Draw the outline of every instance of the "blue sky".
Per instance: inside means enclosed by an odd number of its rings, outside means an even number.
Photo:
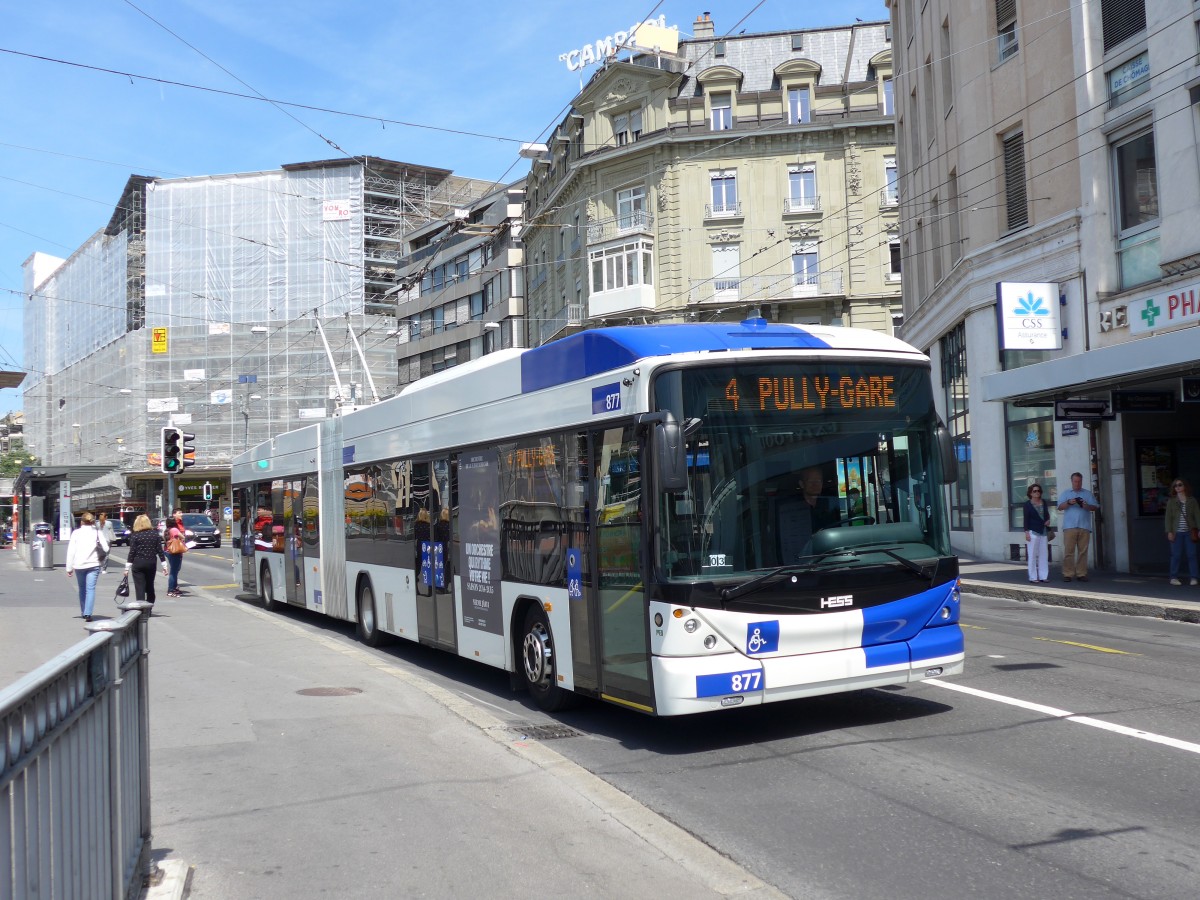
[[[762,0],[680,2],[545,0],[524,4],[453,0],[442,4],[365,2],[361,0],[57,0],[32,4],[9,0],[0,14],[0,69],[3,103],[0,119],[0,368],[20,367],[22,358],[22,262],[36,250],[66,257],[109,219],[129,174],[171,177],[273,169],[284,163],[366,154],[445,168],[473,178],[511,180],[528,170],[516,153],[520,141],[535,140],[557,121],[579,87],[579,73],[570,73],[557,56],[632,25],[654,12],[687,36],[698,13],[710,11],[718,35],[886,20],[884,0]],[[380,118],[478,133],[478,137],[291,108],[292,117],[266,103],[71,66],[67,62]],[[0,414],[20,407],[19,391],[0,390]]]

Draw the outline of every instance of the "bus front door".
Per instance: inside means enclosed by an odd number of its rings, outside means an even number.
[[[601,695],[607,699],[650,712],[655,707],[650,679],[647,607],[642,574],[642,550],[641,475],[639,442],[632,426],[593,432],[592,445],[596,460],[595,502],[592,509],[595,546],[593,622],[599,623]]]

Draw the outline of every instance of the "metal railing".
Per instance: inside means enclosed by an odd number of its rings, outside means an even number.
[[[843,291],[843,274],[841,270],[834,269],[814,274],[802,274],[760,275],[744,277],[730,277],[725,275],[704,279],[692,279],[690,286],[688,304],[721,303],[743,301],[762,302],[792,298],[803,298],[841,295]]]
[[[881,208],[887,208],[899,206],[899,195],[897,189],[890,189],[885,187],[879,191],[879,203]]]
[[[100,897],[137,898],[150,864],[149,704],[147,635],[150,604],[135,602],[125,604],[120,618],[88,624],[90,636],[0,692],[0,857],[8,861],[0,874],[0,898]]]
[[[606,239],[628,233],[644,232],[649,233],[653,230],[654,214],[644,209],[639,209],[613,217],[588,223],[587,230],[587,239],[590,245]]]
[[[821,212],[821,204],[819,195],[813,196],[789,197],[784,202],[783,214],[809,212]]]
[[[705,204],[704,219],[735,217],[742,217],[742,207],[740,202],[734,202],[722,204]]]

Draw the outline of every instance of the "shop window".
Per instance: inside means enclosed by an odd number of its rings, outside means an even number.
[[[952,530],[968,531],[972,529],[971,460],[971,436],[969,410],[969,389],[965,324],[960,322],[955,328],[941,339],[941,368],[948,427],[955,447],[958,461],[958,480],[949,486],[949,502],[950,523]]]
[[[1058,491],[1057,487],[1054,445],[1054,420],[1052,410],[1044,407],[1019,407],[1013,404],[1005,404],[1006,424],[1009,528],[1019,531],[1024,528],[1023,506],[1027,499],[1027,488],[1036,482],[1043,487],[1043,498],[1048,505],[1055,506]],[[1057,515],[1052,512],[1052,521],[1057,521]]]

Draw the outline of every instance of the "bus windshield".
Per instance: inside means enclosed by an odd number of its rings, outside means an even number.
[[[689,489],[659,496],[653,554],[659,577],[668,581],[737,584],[783,566],[789,571],[823,570],[877,566],[911,580],[919,564],[950,554],[939,458],[934,445],[936,421],[928,368],[889,361],[820,361],[809,362],[745,363],[664,371],[655,378],[654,395],[658,409],[669,409],[685,429]]]

